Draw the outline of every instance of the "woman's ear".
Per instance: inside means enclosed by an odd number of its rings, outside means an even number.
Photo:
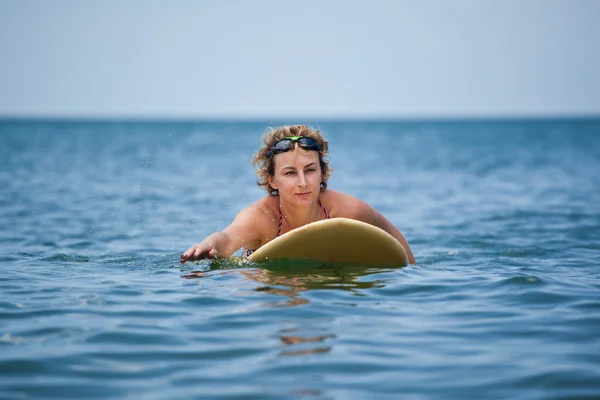
[[[267,180],[269,184],[274,190],[278,190],[278,186],[275,184],[274,179],[272,175],[268,174],[267,176]]]

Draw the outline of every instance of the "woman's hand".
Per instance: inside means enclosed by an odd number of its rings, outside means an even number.
[[[250,242],[250,240],[256,240],[260,245],[260,241],[256,239],[265,236],[258,229],[264,221],[260,222],[260,218],[264,218],[264,211],[255,207],[251,206],[241,211],[236,218],[233,223],[226,228],[221,232],[215,232],[198,244],[192,246],[180,256],[180,262],[184,263],[187,261],[198,260],[207,258],[212,259],[219,257],[229,257],[242,246]]]
[[[212,259],[216,258],[218,256],[218,252],[215,246],[209,244],[205,241],[201,243],[196,244],[191,247],[180,256],[180,263],[184,263],[191,260],[198,260],[207,258]]]

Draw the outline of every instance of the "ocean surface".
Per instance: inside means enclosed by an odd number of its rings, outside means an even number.
[[[268,266],[222,261],[178,264],[180,253],[230,223],[240,209],[266,194],[257,186],[251,160],[266,128],[296,121],[232,122],[0,121],[0,399],[119,399],[232,398],[255,399],[485,398],[552,399],[600,398],[600,119],[390,122],[300,121],[319,127],[330,142],[332,175],[328,186],[363,199],[387,216],[406,236],[419,264],[398,269],[289,262]]]

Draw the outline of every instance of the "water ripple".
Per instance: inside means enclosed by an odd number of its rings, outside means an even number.
[[[398,269],[291,262],[258,265],[237,260],[178,264],[178,253],[211,232],[222,229],[240,209],[259,196],[249,158],[259,142],[264,123],[180,123],[0,122],[0,187],[0,209],[0,398],[366,398],[598,398],[600,394],[600,197],[598,121],[580,121],[391,123],[329,122],[323,126],[335,151],[331,187],[363,198],[387,216],[406,234],[420,265]],[[236,146],[226,146],[222,138],[236,136]]]

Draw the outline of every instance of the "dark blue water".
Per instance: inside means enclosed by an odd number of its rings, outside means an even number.
[[[207,235],[226,226],[241,208],[264,195],[256,184],[250,160],[264,129],[278,122],[157,123],[4,121],[0,126],[0,398],[310,398],[600,398],[600,172],[600,120],[584,120],[409,122],[326,122],[317,124],[330,141],[332,173],[330,187],[360,197],[382,212],[405,234],[420,265],[401,269],[286,263],[268,266],[242,265],[227,261],[178,265],[178,254]]]

